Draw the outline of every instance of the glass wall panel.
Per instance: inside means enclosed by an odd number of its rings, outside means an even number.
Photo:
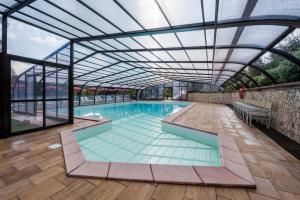
[[[43,107],[42,101],[38,101],[38,99],[42,99],[43,88],[42,75],[42,66],[32,64],[23,62],[11,61],[11,101],[12,99],[11,108],[11,128],[12,132],[27,130],[44,126],[43,125]]]
[[[46,120],[46,125],[48,126],[66,122],[68,121],[68,101],[66,100],[59,100],[55,101],[55,100],[53,101],[46,101],[46,116],[45,114]]]
[[[29,101],[25,102],[15,102],[11,103],[11,129],[12,133],[43,127],[43,110],[41,105],[44,103],[41,101]]]
[[[158,99],[163,99],[164,98],[164,94],[162,93],[164,93],[164,89],[163,85],[159,85],[158,90]]]
[[[181,87],[181,100],[187,100],[187,96],[188,98],[187,93],[187,87]]]
[[[28,130],[35,129],[62,123],[68,122],[69,118],[68,103],[69,99],[68,84],[68,69],[38,65],[35,64],[11,60],[11,129],[12,133]]]
[[[106,99],[107,97],[106,103],[115,103],[116,101],[116,90],[112,88],[109,88],[107,91],[107,95]]]

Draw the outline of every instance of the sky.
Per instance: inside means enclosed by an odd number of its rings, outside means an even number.
[[[17,21],[13,19],[8,19],[8,53],[37,59],[42,59],[44,58],[54,51],[68,42],[68,40],[34,27],[25,24],[21,22]],[[18,62],[13,62],[13,66],[17,74],[21,73],[32,65],[28,65]]]

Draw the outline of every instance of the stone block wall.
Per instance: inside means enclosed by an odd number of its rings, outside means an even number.
[[[297,83],[289,84],[277,85],[268,87],[264,87],[253,89],[247,90],[245,98],[248,99],[255,100],[263,102],[272,102],[272,114],[271,127],[295,141],[300,144],[300,84],[298,81]],[[233,92],[226,92],[204,93],[188,93],[188,101],[203,102],[209,103],[230,104],[236,101],[240,101],[238,91]]]

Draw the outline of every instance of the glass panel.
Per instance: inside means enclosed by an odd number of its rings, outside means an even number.
[[[191,46],[205,46],[205,38],[204,31],[202,30],[198,30],[200,31],[196,31],[178,32],[177,34],[181,42],[184,47]]]
[[[57,28],[43,23],[35,19],[33,19],[29,17],[19,13],[14,13],[13,15],[16,19],[17,20],[23,20],[38,27],[42,27],[40,28],[43,29],[50,31],[48,33],[52,32],[56,35],[60,37],[67,38],[72,38],[77,37],[77,36],[64,30],[61,30]]]
[[[204,12],[205,18],[205,22],[214,21],[215,21],[215,10],[216,4],[215,6],[216,1],[214,0],[205,0],[204,2],[203,0],[204,6]]]
[[[212,64],[210,63],[194,63],[195,68],[198,69],[211,69],[212,68]]]
[[[145,52],[147,51],[143,52],[138,52],[138,53],[146,58],[151,61],[159,61],[159,58],[158,58],[150,52]]]
[[[226,57],[228,53],[228,49],[217,49],[216,48],[215,53],[214,61],[225,61]]]
[[[226,76],[232,76],[236,73],[235,72],[225,71],[224,70],[221,74],[222,77],[223,75]]]
[[[255,16],[272,15],[287,15],[300,16],[300,1],[298,0],[283,0],[285,1],[279,0],[265,0],[261,1],[258,1],[255,8],[252,13],[251,16]]]
[[[119,27],[124,31],[128,31],[141,30],[141,27],[132,19],[116,4],[113,1],[109,0],[103,0],[99,1],[91,0],[82,0],[96,11],[103,15],[103,16],[107,18],[113,23]]]
[[[189,58],[193,61],[207,61],[206,50],[202,49],[200,51],[200,49],[198,50],[186,50],[186,51],[189,56]]]
[[[233,27],[235,28],[225,28],[217,29],[217,34],[216,45],[231,45],[233,39],[236,32],[237,28]]]
[[[104,55],[104,54],[99,53],[95,55],[94,54],[93,58],[97,58],[97,59],[105,61],[109,63],[115,63],[116,61],[116,60]]]
[[[243,65],[231,63],[230,64],[226,64],[224,68],[224,69],[238,71],[243,67],[245,66]]]
[[[139,49],[144,48],[132,39],[130,38],[117,38],[117,40],[121,42],[127,46],[131,49]]]
[[[192,63],[180,63],[180,66],[185,69],[194,69],[194,67]],[[184,71],[179,71],[182,72]],[[186,70],[185,72],[187,72]],[[194,70],[194,72],[195,72],[195,71]]]
[[[156,4],[154,0],[138,0],[140,1],[132,0],[119,0],[118,2],[128,10],[133,16],[135,18],[147,29],[162,27],[166,27],[169,25],[168,24],[163,15]]]
[[[83,56],[91,54],[95,52],[95,51],[92,50],[85,47],[80,44],[74,43],[74,51],[76,56],[78,54],[75,52],[79,52],[80,54],[84,54],[80,56],[84,57]],[[85,43],[88,44],[90,43]]]
[[[109,44],[115,48],[118,49],[122,50],[127,49],[129,49],[127,47],[122,44],[122,43],[117,40],[111,39],[107,39],[102,41],[105,42]]]
[[[139,53],[133,52],[128,52],[127,54],[131,56],[140,61],[147,61],[148,59],[143,56]]]
[[[247,63],[248,62],[260,53],[260,50],[248,49],[235,49],[232,54],[229,60],[232,61],[243,62]]]
[[[68,87],[68,69],[45,66],[45,75],[42,66],[23,62],[11,61],[11,84],[12,116],[11,120],[12,132],[18,132],[23,130],[36,129],[34,128],[44,127],[43,122],[43,113],[46,112],[47,119],[46,119],[46,126],[63,122],[61,121],[54,123],[52,122],[63,118],[64,123],[68,121],[68,100],[69,96]],[[43,110],[43,99],[47,103],[45,104],[47,111]],[[43,89],[45,86],[45,100],[43,96]],[[43,80],[43,76],[45,76],[45,80]],[[47,123],[50,119],[51,123]],[[62,99],[61,101],[56,99]]]
[[[181,90],[180,92],[180,87],[173,87],[173,94],[172,99],[175,100],[180,100],[180,94]]]
[[[16,3],[17,5],[17,2],[13,0],[1,0],[1,3],[6,6],[9,7],[13,7]]]
[[[11,104],[11,129],[12,133],[27,130],[38,128],[43,126],[43,116],[42,101],[30,101],[26,102],[16,102]]]
[[[181,100],[187,100],[188,99],[187,92],[187,87],[181,87]]]
[[[81,31],[77,29],[67,25],[57,20],[42,13],[32,8],[28,7],[23,7],[25,8],[21,9],[21,13],[25,13],[25,14],[33,17],[34,18],[38,17],[37,19],[41,20],[42,21],[52,25],[75,35],[80,37],[84,37],[88,36],[87,34],[82,31]],[[26,15],[21,15],[24,16]],[[28,19],[30,18],[25,18]],[[24,19],[23,17],[22,19]]]
[[[3,11],[7,10],[7,8],[3,6],[0,5],[0,12],[5,12]]]
[[[220,0],[219,5],[218,20],[223,20],[232,19],[241,18],[244,11],[245,7],[247,3],[247,0]]]
[[[160,48],[160,46],[149,36],[135,36],[137,37],[132,37],[144,47],[147,48]]]
[[[46,80],[46,87],[45,85],[46,93],[46,98],[49,99],[57,99],[57,81],[56,76],[57,78],[57,69],[55,68],[50,67],[46,67],[46,72],[45,76]]]
[[[175,60],[165,51],[151,51],[152,53],[161,59],[161,60],[166,61]]]
[[[11,61],[11,100],[13,101],[11,105],[11,126],[12,132],[16,132],[26,130],[37,128],[43,126],[43,117],[42,102],[37,100],[42,98],[43,89],[42,72],[42,66],[32,64],[23,62]]]
[[[96,14],[78,2],[74,0],[63,0],[65,1],[57,0],[52,0],[52,2],[68,11],[74,15],[78,17],[88,23],[96,29],[104,32],[105,33],[115,33],[120,32],[119,30],[100,17]]]
[[[183,50],[179,50],[177,51],[168,51],[176,61],[189,61],[189,60],[186,54]]]
[[[181,46],[176,37],[175,34],[171,33],[166,33],[168,34],[156,34],[153,36],[158,42],[160,44],[165,48],[172,47],[179,47]]]
[[[103,41],[96,40],[96,41],[89,42],[95,45],[96,46],[98,46],[98,48],[101,48],[105,50],[115,50],[117,49],[108,43]]]
[[[61,10],[52,5],[51,4],[44,1],[34,1],[34,2],[30,4],[32,6],[52,16],[54,16],[62,21],[63,21],[81,30],[91,35],[101,35],[102,33],[98,30],[81,21]],[[37,18],[39,18],[39,16],[34,16]],[[59,1],[62,2],[66,2],[64,1]]]
[[[249,26],[245,27],[243,32],[238,42],[238,44],[249,44],[253,45],[266,46],[269,44],[278,37],[286,30],[287,30],[287,27],[280,26],[264,25],[261,25],[257,26]]]
[[[64,123],[68,122],[68,101],[63,101],[63,100],[61,101],[46,101],[46,126],[49,126],[57,124]]]
[[[95,42],[92,43],[88,42],[81,42],[79,43],[85,45],[89,47],[95,51],[100,51],[105,49],[103,47],[99,47],[99,46],[95,44]]]
[[[14,61],[11,61],[11,96],[12,100],[22,100],[29,99],[31,100],[36,99],[41,99],[42,97],[42,66],[35,65],[27,63]]]
[[[186,1],[179,0],[173,1],[175,0],[158,0],[159,3],[167,17],[170,22],[172,26],[184,24],[201,23],[203,22],[202,16],[202,12],[201,1],[197,0],[184,0]]]
[[[207,42],[207,45],[213,45],[214,43],[214,31],[215,33],[214,29],[208,29],[210,30],[205,30]]]

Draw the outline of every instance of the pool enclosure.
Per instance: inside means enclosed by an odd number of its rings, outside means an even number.
[[[248,88],[300,81],[300,0],[123,0],[103,0],[99,1],[81,0],[0,0],[0,9],[2,21],[0,82],[1,94],[0,125],[1,137],[5,138],[13,135],[69,123],[73,123],[73,107],[94,104],[113,103],[144,99],[159,99],[188,100],[188,92],[200,92],[233,91],[243,87]],[[37,57],[9,50],[15,33],[8,29],[17,23],[44,31],[64,39],[66,42],[54,51],[50,50],[44,58]],[[39,55],[38,49],[30,52]],[[20,42],[19,49],[23,48]]]

